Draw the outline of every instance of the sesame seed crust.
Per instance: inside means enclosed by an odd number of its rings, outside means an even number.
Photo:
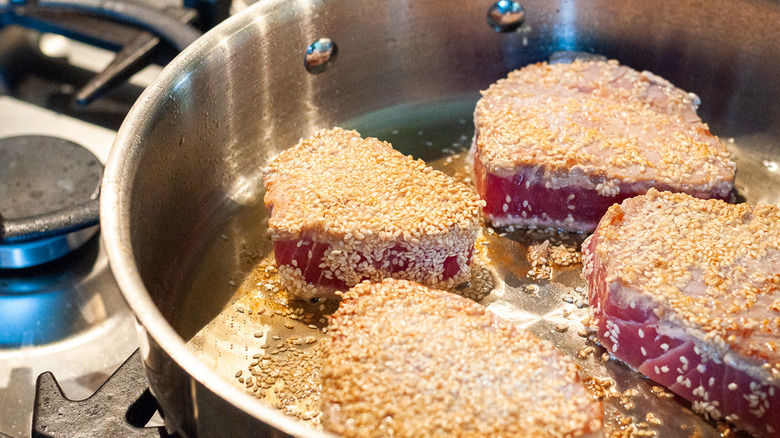
[[[274,242],[289,241],[330,244],[321,259],[310,261],[322,269],[323,275],[334,278],[349,287],[365,279],[380,280],[390,275],[422,282],[432,286],[448,288],[467,280],[470,274],[469,265],[479,227],[479,215],[484,202],[467,186],[411,157],[395,151],[390,144],[374,138],[363,138],[355,131],[333,128],[302,140],[292,148],[281,153],[263,173],[266,190],[265,203],[269,213],[269,234]],[[304,278],[301,267],[293,264],[280,269],[285,284],[293,294],[304,298],[333,296],[336,287],[322,287]],[[458,268],[455,276],[445,276],[443,264],[449,257],[457,261]],[[395,266],[390,266],[387,257],[392,253]],[[404,269],[396,268],[398,262]]]
[[[577,61],[567,64],[533,64],[513,72],[484,91],[475,109],[475,143],[487,172],[503,177],[510,177],[520,169],[531,167],[543,169],[546,182],[553,188],[576,186],[597,190],[605,196],[613,196],[622,182],[657,182],[671,186],[673,191],[694,191],[712,193],[724,198],[733,188],[735,165],[725,148],[696,114],[696,98],[660,77],[647,72],[639,72],[613,61]]]
[[[362,138],[358,132],[334,128],[300,141],[296,146],[281,153],[264,172],[264,180],[267,191],[266,203],[272,214],[268,224],[272,238],[297,238],[303,230],[346,236],[350,234],[357,240],[369,239],[385,240],[402,236],[409,239],[415,235],[430,234],[447,234],[450,228],[477,229],[481,202],[476,194],[467,187],[441,172],[431,168],[423,162],[395,151],[390,144],[374,138]]]
[[[344,436],[513,436],[530,437],[599,436],[602,432],[602,407],[581,385],[576,367],[571,360],[557,353],[552,345],[496,316],[477,303],[447,292],[431,289],[409,281],[388,279],[379,284],[361,283],[344,294],[339,309],[330,319],[329,330],[332,336],[323,367],[323,426]]]
[[[630,199],[610,208],[597,228],[598,238],[595,254],[600,260],[609,260],[606,284],[621,284],[636,291],[639,299],[651,302],[658,318],[670,320],[687,328],[690,334],[719,348],[721,355],[729,350],[780,366],[780,352],[777,347],[780,336],[780,311],[772,310],[773,303],[780,302],[780,206],[765,204],[731,204],[715,200],[700,200],[684,194],[674,194],[651,189],[647,195]]]
[[[775,436],[772,430],[780,430],[780,417],[771,414],[780,403],[780,309],[772,307],[780,298],[780,206],[735,204],[652,190],[645,195],[632,198],[610,208],[593,234],[583,244],[583,275],[588,282],[590,326],[597,334],[601,343],[617,358],[691,402],[694,411],[712,419],[724,419],[755,436]]]

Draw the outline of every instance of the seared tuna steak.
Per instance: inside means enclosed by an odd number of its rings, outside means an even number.
[[[684,192],[700,198],[731,199],[735,168],[725,148],[696,114],[696,97],[677,88],[663,78],[647,72],[639,72],[613,61],[575,61],[569,64],[534,64],[513,72],[484,91],[475,109],[474,168],[478,192],[487,203],[484,212],[493,225],[517,225],[531,227],[557,227],[569,230],[592,231],[601,217],[612,204],[646,192],[651,187],[674,192]]]
[[[304,299],[319,297],[332,298],[337,290],[343,291],[365,279],[376,281],[389,277],[408,279],[439,288],[450,288],[468,280],[475,241],[478,233],[480,209],[484,202],[466,186],[412,158],[395,151],[390,144],[371,138],[363,139],[357,132],[334,128],[303,140],[292,148],[283,152],[273,161],[264,174],[266,208],[269,212],[269,230],[282,283],[291,294]]]
[[[693,403],[693,409],[713,419],[724,419],[758,436],[776,436],[780,431],[780,298],[780,207],[773,205],[728,204],[722,201],[697,199],[687,195],[651,190],[645,195],[630,199],[610,208],[593,234],[583,244],[584,276],[588,281],[591,323],[604,347],[614,356]]]
[[[496,316],[477,303],[449,292],[430,289],[409,281],[389,279],[379,284],[361,283],[343,295],[343,301],[328,323],[332,339],[326,351],[322,372],[323,425],[329,430],[348,437],[490,437],[551,437],[602,436],[602,407],[580,382],[576,367],[570,359],[559,354],[552,345]]]

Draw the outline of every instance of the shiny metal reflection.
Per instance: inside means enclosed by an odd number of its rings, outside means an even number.
[[[490,7],[488,11],[487,18],[488,23],[496,32],[510,32],[516,29],[522,24],[525,17],[525,12],[522,6],[518,2],[511,0],[499,0]]]
[[[16,270],[0,270],[0,408],[0,436],[30,438],[32,429],[32,409],[34,402],[37,376],[46,371],[54,373],[65,395],[72,400],[81,400],[90,396],[138,346],[134,324],[135,319],[123,299],[111,274],[106,258],[97,236],[88,241],[78,250],[46,265]]]
[[[145,360],[168,423],[203,436],[256,436],[272,427],[294,436],[322,436],[322,432],[305,427],[263,404],[228,377],[219,374],[184,343],[230,301],[229,281],[241,280],[242,265],[263,254],[263,219],[242,221],[238,213],[253,211],[251,196],[233,196],[264,167],[273,156],[319,128],[330,127],[383,108],[473,96],[512,69],[549,58],[552,52],[563,49],[597,53],[661,75],[703,97],[702,115],[722,137],[737,138],[740,191],[750,203],[776,197],[779,175],[768,171],[760,160],[776,161],[778,140],[777,81],[780,11],[773,2],[712,0],[704,9],[699,2],[665,2],[662,8],[651,2],[575,2],[571,15],[564,15],[561,2],[522,2],[534,19],[512,33],[499,35],[485,26],[484,15],[491,2],[453,2],[444,7],[435,2],[361,2],[265,0],[211,32],[168,67],[141,98],[118,134],[102,189],[102,234],[117,280],[144,328],[149,345]],[[567,270],[535,295],[524,292],[525,271],[517,273],[516,258],[498,259],[507,288],[499,298],[508,305],[533,307],[542,316],[560,308],[552,320],[538,321],[529,328],[553,335],[565,351],[575,354],[585,341],[572,327],[562,334],[555,329],[566,320],[577,323],[583,309],[564,300],[583,284],[576,269]],[[675,430],[658,436],[687,436],[694,433],[693,424],[702,424],[701,437],[718,437],[718,432],[672,400],[663,400],[649,392],[651,384],[613,361],[603,363],[598,354],[589,356],[590,367],[613,377],[622,391],[639,384],[642,390],[633,413],[658,412],[657,404],[665,402],[664,426]],[[327,74],[316,77],[300,67],[302,50],[322,35],[332,36],[347,52]],[[417,117],[408,137],[419,156],[426,152],[430,122]],[[219,266],[203,264],[208,269],[192,272],[212,237]],[[489,242],[522,259],[521,244],[499,236]],[[253,209],[263,215],[262,192],[258,190]],[[577,31],[558,35],[560,22],[577,27]],[[453,118],[469,125],[473,111]],[[187,330],[179,329],[180,320],[188,320]],[[752,24],[740,29],[735,22]]]
[[[27,242],[23,242],[0,245],[0,269],[8,269],[25,268],[42,264],[52,261],[79,248],[97,232],[99,226],[93,226],[88,228],[62,235]]]
[[[309,46],[306,51],[304,62],[304,66],[309,73],[315,74],[322,73],[326,69],[329,64],[335,60],[337,53],[337,45],[330,38],[320,38]]]

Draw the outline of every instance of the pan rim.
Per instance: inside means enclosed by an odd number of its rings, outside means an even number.
[[[126,116],[126,120],[140,120],[144,123],[123,123],[115,137],[101,183],[100,216],[101,237],[113,275],[125,300],[139,323],[139,339],[142,353],[149,352],[143,334],[149,336],[192,378],[225,401],[249,415],[274,428],[293,435],[330,437],[334,435],[311,428],[299,421],[285,415],[237,387],[206,364],[187,347],[185,341],[164,317],[152,299],[144,284],[134,259],[129,221],[133,176],[138,168],[140,155],[144,148],[143,135],[151,128],[154,117],[154,108],[160,108],[163,101],[168,98],[168,92],[186,80],[189,71],[204,56],[219,46],[220,42],[254,24],[275,7],[286,2],[279,0],[270,0],[257,3],[224,21],[194,42],[165,67],[154,82],[144,91]]]

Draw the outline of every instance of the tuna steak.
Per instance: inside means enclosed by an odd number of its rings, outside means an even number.
[[[451,288],[470,279],[470,264],[479,227],[480,208],[485,203],[466,186],[412,158],[395,151],[390,144],[371,138],[363,139],[357,132],[334,128],[300,141],[296,146],[281,153],[266,170],[264,175],[266,208],[269,212],[269,233],[273,241],[275,257],[282,283],[292,295],[303,299],[332,298],[337,290],[343,291],[365,279],[376,281],[389,277],[408,279],[439,288]]]
[[[601,217],[612,204],[646,192],[651,187],[674,192],[684,192],[699,198],[731,199],[735,168],[725,148],[696,114],[697,98],[675,87],[665,79],[647,72],[639,72],[613,61],[575,61],[555,64],[537,63],[513,72],[484,91],[475,109],[474,168],[478,193],[486,201],[485,214],[495,226],[516,225],[531,227],[557,227],[569,230],[592,231]]]
[[[780,434],[780,327],[780,207],[773,205],[730,204],[715,200],[700,200],[684,194],[673,194],[652,189],[645,195],[630,199],[610,208],[593,234],[583,244],[584,276],[588,282],[591,324],[603,345],[614,356],[693,403],[693,409],[712,419],[724,419],[755,435],[771,437]]]
[[[329,322],[331,342],[327,349],[322,370],[323,425],[329,430],[348,437],[429,437],[547,437],[602,436],[602,407],[580,382],[575,364],[568,358],[559,354],[552,345],[494,315],[483,306],[453,293],[430,289],[409,281],[389,279],[379,284],[362,283],[347,292]]]

